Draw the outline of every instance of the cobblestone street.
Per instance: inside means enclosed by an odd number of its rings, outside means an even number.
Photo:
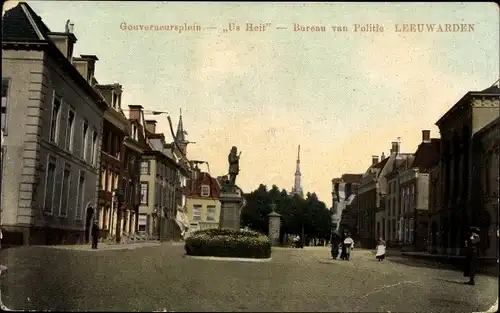
[[[130,250],[106,250],[88,251],[39,247],[24,247],[2,251],[1,261],[8,269],[2,279],[2,303],[9,308],[17,310],[58,310],[139,311],[156,310],[179,311],[296,311],[433,312],[479,312],[488,310],[497,299],[498,283],[496,277],[478,276],[476,287],[461,284],[464,279],[460,272],[391,262],[390,258],[382,263],[376,262],[371,251],[355,250],[351,262],[330,260],[327,247],[307,247],[303,249],[275,248],[271,261],[262,263],[185,259],[182,245],[166,244],[146,246]]]

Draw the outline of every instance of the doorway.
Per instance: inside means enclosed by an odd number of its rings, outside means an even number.
[[[94,213],[94,209],[92,207],[88,207],[86,214],[85,225],[85,243],[89,243],[90,237],[90,229]]]

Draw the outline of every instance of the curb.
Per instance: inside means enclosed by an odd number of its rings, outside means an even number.
[[[254,262],[258,263],[269,262],[273,259],[271,258],[264,259],[248,258],[242,258],[224,257],[204,256],[196,256],[184,255],[184,258],[191,259],[209,260],[220,261],[226,261],[247,262]]]

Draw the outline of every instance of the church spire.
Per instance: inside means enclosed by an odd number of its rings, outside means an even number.
[[[298,147],[298,153],[297,157],[296,166],[295,177],[294,186],[292,189],[292,193],[295,194],[300,195],[298,196],[303,197],[303,192],[301,184],[301,180],[300,161],[300,144]]]
[[[186,141],[185,139],[185,135],[187,135],[187,133],[184,129],[183,127],[182,116],[182,109],[180,109],[180,114],[179,121],[177,126],[176,139],[178,143],[182,143]]]
[[[180,113],[179,120],[175,137],[175,142],[176,140],[177,145],[180,149],[182,153],[185,157],[186,153],[188,141],[186,139],[187,132],[184,130],[182,118],[182,109],[180,109]]]

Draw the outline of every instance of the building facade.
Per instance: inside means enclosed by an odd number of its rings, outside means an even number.
[[[428,241],[428,251],[433,254],[442,254],[443,252],[441,249],[441,241],[442,235],[439,228],[440,222],[439,218],[442,205],[441,196],[442,194],[441,189],[442,187],[440,175],[440,170],[441,166],[439,162],[438,164],[431,169],[429,173],[429,218]]]
[[[342,220],[342,215],[348,206],[350,206],[356,195],[362,178],[362,174],[343,174],[340,178],[336,178],[332,179],[332,217],[333,227],[334,231],[342,231],[347,230],[352,233],[355,230],[351,227],[346,228],[347,224],[345,222],[341,228]]]
[[[428,244],[429,212],[430,172],[439,162],[440,148],[440,140],[436,138],[430,138],[430,130],[422,130],[422,142],[418,147],[413,157],[406,163],[405,170],[400,172],[398,176],[399,186],[399,192],[401,201],[402,235],[401,242],[405,247],[406,250],[423,251],[427,251]]]
[[[378,179],[382,169],[386,166],[389,159],[388,157],[379,162],[379,156],[372,156],[372,164],[363,175],[359,188],[357,197],[358,201],[358,226],[359,240],[363,248],[372,248],[375,246],[376,238],[375,224],[376,218],[376,212],[380,207],[380,191],[378,181]]]
[[[97,194],[103,114],[108,105],[92,86],[92,68],[90,63],[84,63],[89,74],[85,77],[73,66],[73,48],[76,38],[69,29],[62,33],[51,32],[27,3],[21,3],[5,13],[3,19],[2,76],[2,126],[4,130],[4,161],[1,181],[10,183],[2,185],[2,206],[1,219],[4,244],[50,244],[83,242],[89,226],[89,217],[97,206]]]
[[[498,258],[498,250],[499,240],[497,234],[498,229],[499,187],[499,176],[500,170],[499,166],[500,150],[499,144],[500,132],[500,118],[497,118],[473,135],[473,156],[472,183],[471,202],[473,205],[471,208],[471,223],[480,228],[480,237],[481,239],[479,252],[481,256]]]
[[[126,160],[125,146],[124,142],[129,133],[129,122],[121,110],[121,104],[122,86],[118,84],[106,85],[97,84],[96,88],[107,102],[109,104],[104,116],[103,125],[103,132],[101,148],[101,165],[99,185],[99,211],[96,215],[101,230],[100,235],[105,238],[110,237],[116,237],[117,234],[130,227],[130,225],[126,225],[130,220],[131,207],[134,207],[133,203],[130,203],[132,191],[128,187],[128,180],[125,174],[129,160]],[[123,192],[123,200],[117,201],[117,192]],[[135,209],[132,209],[133,215],[135,215]]]
[[[197,230],[219,228],[220,215],[221,211],[220,194],[220,186],[217,180],[205,172],[202,172],[195,168],[194,172],[192,188],[188,192],[186,205],[188,213],[188,217],[190,222],[189,233],[193,232]]]
[[[442,187],[441,192],[442,207],[439,213],[440,235],[440,250],[447,254],[460,255],[463,251],[463,243],[466,238],[469,226],[476,221],[472,219],[478,209],[471,199],[470,195],[475,187],[471,185],[472,175],[472,139],[475,134],[499,116],[499,103],[500,89],[496,85],[482,91],[469,92],[465,95],[436,122],[441,134],[441,165],[440,174]]]

